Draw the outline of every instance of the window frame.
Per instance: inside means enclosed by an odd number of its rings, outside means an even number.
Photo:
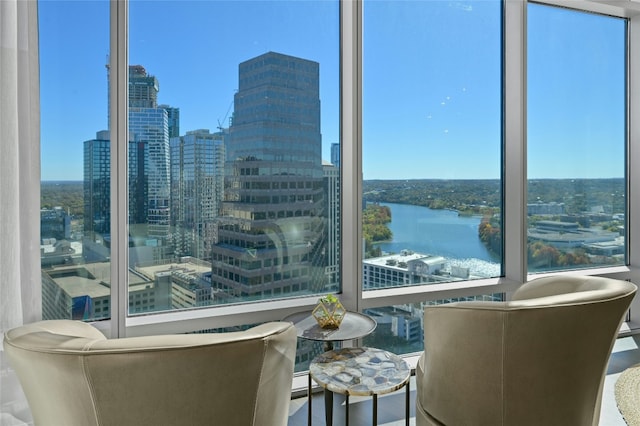
[[[526,191],[527,186],[526,153],[526,0],[503,0],[503,156],[502,160],[503,202],[504,256],[504,277],[478,280],[364,291],[362,287],[362,225],[362,98],[363,0],[340,0],[340,70],[341,227],[342,231],[341,250],[342,301],[347,309],[358,311],[369,308],[468,295],[503,292],[507,295],[529,279],[547,274],[528,275],[526,263],[527,242]],[[294,312],[313,308],[318,297],[307,297],[133,316],[128,316],[127,172],[128,115],[127,110],[128,46],[128,1],[110,2],[110,106],[112,193],[111,220],[112,237],[111,258],[111,320],[97,321],[95,325],[109,336],[118,337],[187,332],[197,330],[278,320]],[[552,275],[573,274],[606,276],[640,282],[640,185],[632,186],[630,182],[640,182],[640,126],[635,126],[631,118],[640,108],[640,50],[633,54],[632,46],[640,46],[640,3],[602,0],[544,0],[537,3],[599,13],[628,19],[627,72],[627,129],[626,166],[628,203],[626,235],[629,265],[567,272],[553,272]],[[640,328],[640,300],[632,303],[630,328]]]

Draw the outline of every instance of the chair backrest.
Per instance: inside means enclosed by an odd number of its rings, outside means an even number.
[[[27,397],[36,425],[92,426],[163,425],[251,425],[270,426],[287,424],[296,345],[296,331],[290,323],[267,323],[242,332],[211,334],[167,335],[112,339],[107,339],[92,326],[78,321],[59,320],[40,322],[19,327],[5,333],[4,346],[10,364],[16,371]]]
[[[425,412],[443,425],[589,425],[598,423],[602,389],[609,357],[623,317],[637,289],[635,285],[629,282],[596,277],[557,276],[535,280],[522,286],[510,302],[462,302],[426,308],[424,316],[425,352],[421,361],[418,403]]]

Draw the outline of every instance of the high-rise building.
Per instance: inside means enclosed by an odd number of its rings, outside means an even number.
[[[204,260],[210,260],[211,247],[215,242],[215,228],[214,219],[219,216],[220,204],[222,200],[224,178],[225,150],[223,133],[211,133],[205,129],[187,132],[185,136],[171,138],[170,142],[171,154],[171,216],[175,254],[179,256],[191,256]]]
[[[130,158],[135,157],[136,178],[129,184],[130,196],[130,223],[133,233],[154,240],[154,244],[163,245],[167,244],[170,235],[169,146],[169,106],[158,107],[157,100],[159,85],[157,79],[147,73],[141,65],[129,66],[129,131],[136,144],[135,153],[130,152]],[[174,127],[179,128],[175,122]]]
[[[331,150],[330,154],[331,156],[331,160],[330,160],[333,165],[339,168],[340,166],[340,144],[338,143],[332,143],[331,146]]]
[[[225,168],[225,191],[221,216],[218,220],[218,242],[212,249],[212,284],[218,297],[239,300],[255,299],[322,292],[326,289],[326,220],[321,153],[319,81],[319,63],[273,52],[269,52],[239,64],[239,89],[234,98],[234,113],[227,146],[228,162]]]
[[[128,186],[130,235],[133,239],[134,246],[161,246],[163,250],[156,250],[154,258],[158,259],[169,253],[170,230],[169,149],[169,135],[179,133],[179,109],[164,105],[158,106],[157,101],[159,86],[157,78],[148,74],[144,67],[140,65],[129,66],[129,111]],[[108,131],[98,132],[96,139],[85,142],[84,155],[85,229],[85,237],[95,241],[101,240],[102,235],[109,233],[110,221],[110,140]]]
[[[159,84],[157,78],[148,74],[145,68],[141,65],[130,65],[129,70],[128,95],[129,105],[130,108],[155,108],[158,106],[157,102],[157,98],[159,90]]]
[[[103,235],[110,233],[110,202],[110,137],[108,131],[101,131],[96,134],[96,139],[89,140],[84,142],[84,229],[85,237],[95,240],[96,234]]]
[[[329,288],[326,290],[339,291],[340,267],[340,222],[340,177],[339,168],[332,164],[323,163],[323,167],[325,187],[326,213],[327,225],[326,272]]]
[[[95,139],[84,141],[84,172],[83,189],[84,211],[82,247],[82,256],[85,262],[105,262],[110,256],[109,244],[111,229],[111,186],[110,165],[111,161],[110,146],[110,134],[108,130],[98,131]],[[129,181],[133,177],[130,172]]]
[[[167,113],[168,119],[168,123],[169,139],[180,136],[180,108],[172,107],[168,105],[161,105],[158,107],[164,109]]]

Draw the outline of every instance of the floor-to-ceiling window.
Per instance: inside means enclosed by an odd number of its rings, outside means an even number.
[[[339,2],[256,1],[160,2],[132,1],[129,5],[128,119],[129,138],[128,191],[129,267],[133,273],[129,282],[129,314],[223,305],[318,294],[340,291],[338,249],[340,242],[337,191],[328,191],[338,186],[338,164],[330,163],[331,147],[339,142]]]
[[[625,154],[637,144],[626,118],[640,98],[627,85],[627,66],[634,66],[626,30],[633,32],[634,12],[596,3],[589,13],[518,1],[472,1],[342,2],[334,1],[62,2],[41,0],[43,235],[43,305],[55,310],[49,316],[98,320],[115,335],[200,331],[277,320],[296,310],[310,310],[320,294],[337,291],[347,307],[373,314],[380,324],[370,343],[404,353],[421,349],[421,310],[425,304],[469,298],[502,299],[531,274],[575,268],[580,273],[613,273],[628,278],[634,261],[632,232],[633,157]],[[583,236],[576,247],[553,247],[552,234],[567,238],[571,233]]]
[[[421,1],[364,1],[362,128],[363,209],[362,222],[364,243],[363,290],[388,289],[501,277],[502,273],[502,235],[501,230],[503,197],[502,182],[502,1],[459,2]],[[376,346],[387,345],[396,351],[414,351],[422,348],[421,318],[425,299],[413,303],[367,309],[380,323],[369,343]],[[486,295],[481,298],[492,300],[502,295]]]
[[[527,9],[527,164],[528,270],[532,273],[558,270],[579,269],[626,264],[626,202],[627,80],[627,23],[625,19],[545,5],[530,3]]]
[[[41,223],[42,315],[44,319],[72,318],[90,321],[110,318],[111,285],[110,268],[110,219],[111,215],[110,168],[110,147],[108,127],[109,6],[107,2],[76,2],[43,1],[39,2],[41,105]]]

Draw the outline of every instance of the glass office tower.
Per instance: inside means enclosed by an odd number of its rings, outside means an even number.
[[[102,236],[110,233],[110,198],[111,194],[110,187],[110,137],[108,131],[101,131],[96,134],[96,139],[84,141],[84,230],[85,236],[95,239],[95,234]]]
[[[171,154],[171,216],[173,231],[173,238],[176,256],[189,256],[208,261],[211,256],[211,247],[216,241],[214,218],[218,217],[223,194],[225,153],[224,132],[212,133],[205,129],[187,132],[185,136],[175,137],[170,140]]]
[[[234,98],[234,111],[229,133],[225,174],[225,191],[221,214],[217,221],[218,241],[212,251],[212,283],[215,293],[214,302],[219,303],[280,297],[321,292],[327,289],[326,220],[321,153],[319,80],[319,63],[274,52],[270,52],[239,64],[239,89]]]
[[[137,171],[135,180],[130,183],[130,223],[133,227],[135,234],[153,239],[157,245],[166,245],[169,239],[170,228],[169,153],[169,115],[167,106],[158,107],[157,100],[159,85],[155,76],[149,75],[141,65],[129,66],[129,130],[137,146],[136,163],[130,166]],[[147,229],[141,230],[140,225]]]

